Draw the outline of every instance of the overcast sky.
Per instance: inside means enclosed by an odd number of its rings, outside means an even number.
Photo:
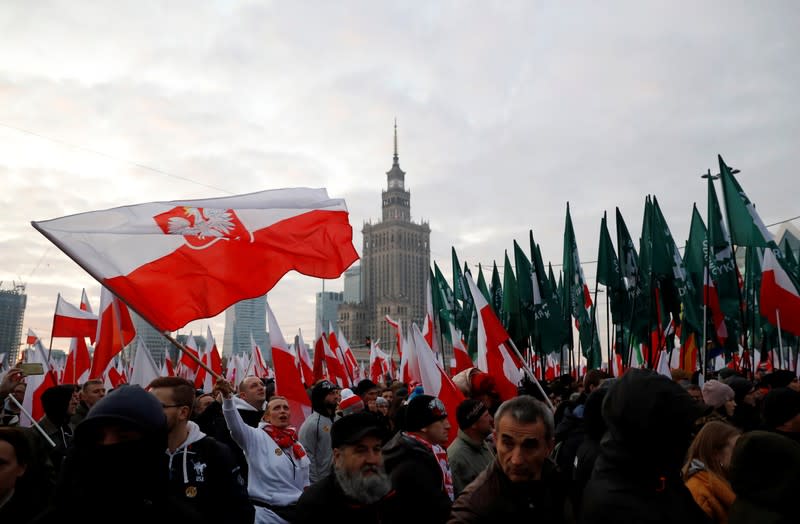
[[[0,6],[0,206],[0,281],[25,281],[29,300],[24,325],[48,339],[57,292],[76,304],[84,286],[97,309],[100,286],[30,226],[30,221],[139,202],[221,196],[291,186],[326,187],[331,196],[346,198],[359,252],[363,221],[380,218],[381,193],[391,163],[393,118],[398,119],[400,158],[411,191],[412,217],[430,221],[432,256],[449,275],[451,245],[469,264],[500,262],[515,238],[525,244],[531,227],[547,261],[561,262],[565,205],[569,200],[582,260],[595,260],[601,214],[619,206],[633,235],[638,237],[645,194],[656,194],[679,246],[684,244],[694,201],[705,215],[705,187],[698,175],[716,167],[717,153],[743,172],[737,177],[768,223],[799,215],[797,166],[800,133],[800,7],[794,2],[337,2],[143,2],[3,2]],[[314,330],[314,293],[322,288],[321,280],[290,273],[270,293],[270,302],[285,333]],[[222,341],[223,316],[210,320],[216,339]],[[196,321],[185,328],[204,332],[209,321]],[[586,264],[585,273],[593,283],[595,266]],[[341,289],[342,281],[330,281],[325,289]],[[68,341],[56,339],[54,347],[68,347]]]

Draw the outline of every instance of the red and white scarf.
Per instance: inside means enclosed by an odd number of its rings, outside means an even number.
[[[405,432],[404,435],[422,444],[432,452],[436,459],[441,469],[443,480],[443,487],[452,502],[454,499],[454,487],[452,475],[449,465],[446,449],[439,445],[433,444],[422,438],[413,434]]]
[[[300,459],[306,455],[305,451],[301,444],[298,441],[297,433],[296,429],[290,426],[285,428],[278,428],[268,422],[263,428],[266,433],[271,437],[280,448],[285,449],[291,449],[295,458]]]

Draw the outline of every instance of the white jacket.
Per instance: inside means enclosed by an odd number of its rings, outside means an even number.
[[[223,414],[233,439],[245,453],[248,465],[248,494],[252,499],[276,506],[285,506],[295,503],[309,483],[309,468],[310,462],[307,455],[300,459],[295,459],[291,451],[285,452],[279,448],[273,439],[262,429],[265,423],[260,423],[258,428],[252,428],[244,423],[239,413],[233,399],[224,399],[223,404]],[[285,522],[272,512],[262,507],[256,507],[256,522]]]

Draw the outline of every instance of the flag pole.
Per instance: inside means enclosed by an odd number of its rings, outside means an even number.
[[[783,362],[783,347],[781,330],[780,311],[776,307],[776,316],[778,332],[779,350],[779,356],[778,358],[779,364]]]
[[[543,397],[546,403],[552,411],[555,411],[555,408],[548,396],[546,394],[540,383],[533,372],[531,371],[515,344],[512,338],[510,336],[508,339],[512,348],[522,364],[523,368],[526,373],[533,381],[536,385]]]
[[[212,370],[210,366],[203,362],[195,355],[176,339],[166,331],[160,333],[170,342],[181,352],[189,357],[209,373],[217,380],[224,378]]]
[[[36,422],[32,416],[23,406],[13,395],[11,392],[7,396],[8,400],[9,398],[31,422],[34,426],[52,447],[55,448],[56,444],[41,426]]]

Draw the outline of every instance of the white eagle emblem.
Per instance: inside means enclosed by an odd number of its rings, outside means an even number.
[[[201,249],[206,248],[221,240],[248,240],[253,241],[253,235],[244,225],[232,209],[185,207],[176,207],[153,218],[165,234],[178,235],[185,237],[188,246],[194,249]]]

